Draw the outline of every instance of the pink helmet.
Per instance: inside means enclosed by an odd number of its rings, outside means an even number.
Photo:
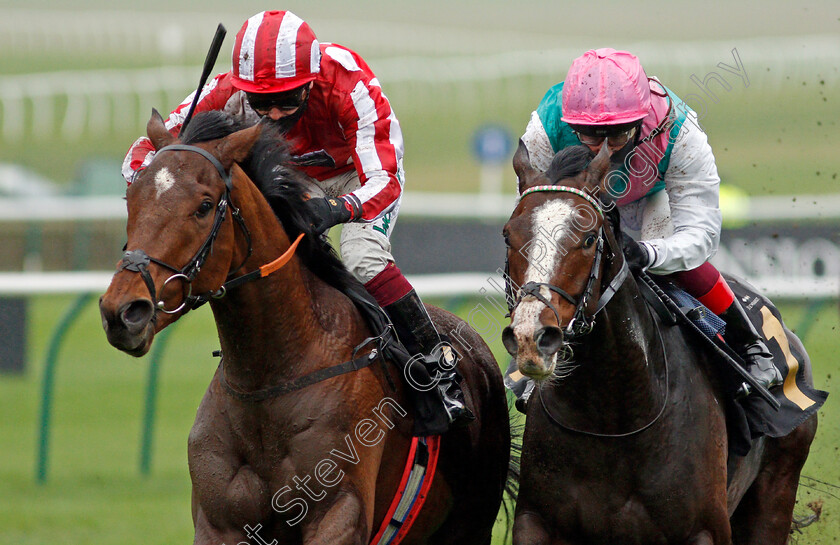
[[[637,57],[625,51],[616,51],[610,47],[588,51],[580,57],[574,60],[567,74],[562,91],[562,121],[572,125],[613,125],[631,123],[647,116],[651,106],[648,79]]]
[[[277,93],[299,87],[315,79],[320,69],[320,47],[314,33],[308,24],[291,12],[287,11],[264,11],[253,16],[245,22],[236,37],[232,53],[233,86],[243,91],[257,93]]]

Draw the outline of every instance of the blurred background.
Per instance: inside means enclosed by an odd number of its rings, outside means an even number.
[[[217,23],[229,30],[215,72],[228,71],[234,36],[245,19],[263,9],[290,9],[308,22],[322,42],[337,42],[359,52],[375,71],[401,122],[406,144],[406,197],[393,241],[396,260],[416,281],[420,295],[461,315],[483,334],[503,367],[508,360],[499,338],[506,319],[484,300],[483,288],[498,297],[487,282],[504,262],[500,230],[514,205],[515,177],[509,163],[513,147],[547,88],[563,79],[572,60],[590,48],[613,47],[634,52],[647,70],[699,111],[721,172],[725,232],[716,263],[725,270],[748,277],[779,304],[787,324],[803,338],[812,358],[817,387],[830,391],[837,362],[840,231],[840,8],[836,1],[698,2],[573,2],[479,0],[264,2],[110,1],[0,0],[0,339],[0,543],[172,543],[192,540],[185,442],[198,402],[218,363],[209,353],[219,347],[211,314],[206,307],[189,315],[160,337],[151,355],[134,360],[106,344],[95,302],[106,286],[125,239],[124,183],[119,170],[126,149],[141,135],[153,107],[166,114],[194,90]],[[821,520],[792,538],[799,543],[825,543],[840,538],[840,493],[825,483],[840,484],[837,462],[839,413],[831,396],[822,411],[820,429],[806,469],[797,513],[810,514],[807,504],[823,505]]]

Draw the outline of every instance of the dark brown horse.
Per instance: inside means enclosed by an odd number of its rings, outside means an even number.
[[[282,166],[282,157],[273,164],[263,160],[252,179],[239,167],[258,143],[271,144],[260,139],[261,125],[239,131],[219,112],[197,116],[179,142],[174,140],[155,111],[146,129],[157,150],[176,144],[158,155],[128,188],[128,252],[99,305],[109,342],[136,357],[148,352],[155,334],[177,319],[195,300],[195,294],[209,294],[224,357],[202,400],[188,441],[196,544],[281,543],[367,545],[380,526],[398,487],[409,450],[412,427],[411,406],[398,371],[392,365],[374,364],[289,391],[282,390],[304,377],[358,357],[356,349],[371,333],[357,308],[339,287],[353,281],[327,245],[314,235],[302,204],[305,196],[295,173]],[[441,332],[458,329],[469,348],[456,346],[463,358],[459,366],[467,402],[478,418],[467,427],[453,430],[442,436],[438,472],[422,510],[403,543],[489,544],[507,476],[510,444],[508,413],[501,375],[494,358],[479,336],[454,315],[430,306],[429,311]],[[288,262],[261,269],[283,255]],[[259,278],[236,285],[246,274]],[[270,193],[271,206],[261,190]],[[363,358],[371,347],[362,347]]]
[[[731,480],[727,482],[727,437],[724,396],[710,351],[697,339],[674,327],[664,327],[648,308],[632,275],[628,275],[617,239],[616,218],[603,212],[598,196],[610,161],[606,145],[590,164],[585,150],[570,148],[559,153],[546,174],[531,168],[526,148],[521,145],[514,159],[521,198],[505,228],[511,281],[522,288],[503,339],[522,373],[539,381],[527,405],[520,492],[515,515],[514,545],[649,544],[783,544],[788,540],[799,476],[816,430],[816,413],[784,438],[761,438],[731,468]]]

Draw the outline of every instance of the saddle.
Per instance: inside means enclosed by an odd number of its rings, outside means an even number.
[[[741,398],[738,394],[742,387],[741,377],[728,366],[721,366],[724,389],[728,393],[727,419],[730,453],[741,456],[749,452],[752,442],[761,436],[780,437],[787,435],[818,410],[826,400],[828,393],[814,388],[806,377],[811,376],[810,361],[799,340],[784,324],[776,306],[743,279],[725,273],[726,280],[741,303],[753,325],[762,335],[773,356],[773,362],[783,377],[783,385],[769,391],[777,403],[778,409],[757,395]],[[725,322],[688,293],[663,277],[649,276],[679,308],[682,313],[695,327],[683,327],[695,336],[699,331],[717,346],[724,346]],[[662,323],[668,325],[685,323],[673,314],[659,296],[640,280],[639,285],[651,309],[658,314]]]
[[[362,315],[373,335],[369,340],[375,340],[378,349],[383,361],[388,360],[395,364],[401,375],[412,360],[412,356],[399,340],[387,315],[361,283],[352,283],[349,289],[343,290],[344,294],[349,297]],[[404,389],[413,409],[414,417],[413,435],[419,437],[433,436],[444,432],[450,428],[448,417],[442,409],[435,388],[424,392],[410,386]],[[427,372],[424,365],[414,365],[411,373],[426,383],[434,382],[429,375],[419,376]],[[392,389],[396,388],[386,370],[385,375]],[[441,335],[441,340],[448,341],[445,335]]]

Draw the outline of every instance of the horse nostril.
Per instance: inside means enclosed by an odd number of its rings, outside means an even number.
[[[510,355],[515,356],[518,350],[518,344],[515,337],[513,330],[510,326],[504,328],[502,335],[502,341],[504,346]]]
[[[138,331],[145,327],[152,318],[154,311],[154,307],[151,301],[147,299],[138,299],[125,306],[120,314],[121,320],[130,331]]]
[[[554,326],[546,326],[539,330],[535,335],[535,340],[538,352],[545,357],[551,356],[558,352],[563,343],[563,335],[561,330]]]

